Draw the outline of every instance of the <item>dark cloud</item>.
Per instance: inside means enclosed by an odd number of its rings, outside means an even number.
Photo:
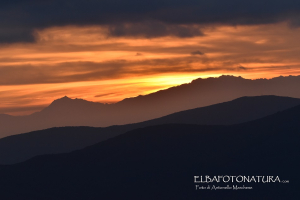
[[[196,62],[204,62],[195,57],[179,57],[181,58],[152,59],[148,59],[136,61],[117,60],[98,63],[96,62],[67,62],[54,65],[44,65],[36,66],[28,65],[12,66],[0,67],[0,85],[10,85],[31,84],[54,83],[61,83],[81,81],[90,81],[101,80],[124,77],[130,77],[142,75],[150,75],[164,73],[195,72],[199,72],[221,70],[222,68],[209,67],[203,68],[200,67],[196,69],[191,67],[190,65]],[[171,67],[164,67],[166,66],[173,66]]]
[[[237,70],[247,70],[247,68],[242,66],[239,66],[238,65]]]
[[[227,71],[243,71],[250,70],[247,68],[242,66],[234,67],[230,67],[230,65],[235,65],[232,63],[227,64],[229,63],[223,63],[225,67],[226,65],[229,67],[225,68]]]
[[[143,23],[123,24],[113,25],[109,26],[109,31],[111,36],[115,36],[140,37],[150,38],[155,37],[169,36],[173,36],[185,38],[186,37],[201,36],[204,34],[200,31],[199,27],[195,26],[172,24],[172,25],[159,22],[148,21]]]
[[[204,53],[198,50],[191,52],[191,55],[204,55]]]
[[[6,43],[25,42],[34,42],[35,40],[33,30],[30,29],[25,27],[21,28],[23,27],[18,28],[16,27],[10,29],[5,27],[3,28],[0,27],[0,43]]]
[[[116,95],[116,93],[105,93],[103,94],[96,95],[93,97],[102,97],[107,96]]]
[[[33,41],[33,33],[35,29],[41,29],[53,26],[76,25],[102,25],[109,26],[110,34],[114,36],[129,36],[156,37],[168,35],[172,35],[180,37],[191,37],[197,35],[202,35],[201,31],[194,27],[195,24],[202,25],[212,24],[212,23],[233,25],[246,24],[260,24],[273,23],[288,19],[295,26],[299,26],[299,21],[300,1],[290,0],[226,0],[213,0],[209,1],[205,0],[146,0],[142,1],[138,0],[100,0],[24,0],[5,0],[0,2],[0,42],[4,42]]]
[[[110,77],[116,77],[124,75],[126,72],[124,68],[128,62],[120,60],[109,62],[104,63],[86,62],[67,62],[54,65],[44,65],[34,66],[30,65],[12,66],[0,67],[0,85],[11,85],[26,84],[49,83],[58,83],[78,81],[83,80],[85,81],[106,79]]]

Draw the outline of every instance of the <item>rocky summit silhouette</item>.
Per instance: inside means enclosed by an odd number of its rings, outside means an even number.
[[[180,111],[201,107],[232,100],[240,97],[247,96],[272,95],[300,98],[300,91],[298,87],[300,84],[300,76],[279,77],[271,79],[263,79],[251,80],[240,77],[228,76],[222,76],[217,78],[197,79],[189,83],[163,90],[147,95],[129,98],[114,104],[106,104],[90,102],[80,99],[72,99],[65,97],[54,101],[46,108],[39,112],[27,116],[7,117],[0,117],[0,137],[53,127],[70,126],[84,126],[105,127],[113,125],[122,125],[132,123],[140,122],[160,117]]]
[[[222,199],[241,200],[239,199],[275,200],[290,199],[295,200],[299,198],[299,174],[300,130],[300,105],[269,116],[249,122],[227,126],[209,126],[185,124],[167,124],[147,127],[133,130],[111,139],[71,153],[54,155],[39,156],[22,163],[14,165],[0,166],[0,175],[1,199],[87,199]],[[201,176],[219,176],[242,177],[223,181],[206,182]],[[245,189],[200,189],[196,190],[196,186],[201,187],[233,187]],[[255,181],[246,181],[246,177],[253,177]],[[259,182],[257,176],[261,177]]]
[[[140,123],[108,127],[104,128],[80,127],[70,127],[52,128],[44,130],[10,136],[0,139],[0,164],[12,164],[24,161],[34,156],[38,155],[60,153],[65,153],[80,149],[97,143],[116,136],[131,130],[144,127],[163,124],[174,123],[188,124],[209,125],[231,125],[258,119],[292,107],[300,104],[300,99],[287,97],[269,96],[258,96],[256,97],[243,97],[231,101],[194,109],[183,111],[152,120],[141,122]],[[65,97],[64,101],[71,101],[76,107],[76,102]],[[79,100],[85,103],[89,106],[95,104],[90,102]],[[54,110],[50,105],[49,112]],[[56,103],[61,103],[61,101],[57,101]]]

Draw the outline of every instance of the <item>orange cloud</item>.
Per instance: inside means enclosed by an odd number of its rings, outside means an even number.
[[[88,100],[109,103],[119,101],[125,98],[145,94],[175,85],[188,82],[198,77],[218,76],[222,74],[229,74],[241,76],[248,78],[269,78],[281,75],[300,75],[300,29],[291,29],[284,23],[280,24],[230,27],[226,26],[207,27],[200,30],[206,35],[184,38],[173,37],[141,38],[112,37],[107,35],[108,31],[105,27],[95,26],[75,27],[77,26],[55,27],[36,31],[37,43],[29,43],[8,44],[0,47],[0,99],[3,103],[0,107],[0,113],[23,114],[39,110],[55,99],[67,95],[74,98],[83,98]]]

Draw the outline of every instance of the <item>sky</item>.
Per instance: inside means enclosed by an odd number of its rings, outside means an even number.
[[[66,96],[104,103],[114,103],[126,98],[146,94],[191,81],[196,78],[217,77],[223,74],[239,76],[251,79],[276,77],[277,76],[300,75],[300,1],[288,0],[283,1],[257,0],[248,1],[232,0],[171,0],[100,0],[59,0],[8,0],[0,2],[0,114],[23,115],[38,111],[50,104],[53,100]]]

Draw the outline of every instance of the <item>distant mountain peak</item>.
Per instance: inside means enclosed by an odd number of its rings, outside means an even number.
[[[75,98],[73,99],[67,96],[65,96],[63,97],[55,100],[53,101],[58,101],[62,102],[66,101],[64,102],[75,101],[88,101],[80,98]]]
[[[67,96],[64,96],[64,97],[57,99],[56,99],[48,106],[50,107],[63,106],[79,102],[88,102],[88,101],[81,99],[73,99]]]
[[[52,103],[52,104],[55,103],[61,103],[73,101],[74,99],[69,98],[68,96],[64,96],[64,97],[57,99],[55,99]]]
[[[69,96],[65,96],[63,97],[55,100],[65,101],[68,100],[72,100],[74,99],[67,97]]]
[[[68,110],[76,111],[84,109],[91,109],[91,106],[104,106],[104,104],[95,102],[93,102],[78,98],[75,98],[73,99],[67,96],[64,96],[64,97],[54,100],[48,107],[44,108],[41,112],[55,112],[59,111],[60,112]]]
[[[199,78],[195,79],[190,82],[192,83],[196,83],[206,81],[216,81],[220,80],[224,81],[229,80],[249,80],[251,79],[246,79],[240,76],[228,75],[222,75],[218,77]]]
[[[227,75],[222,75],[218,78],[229,78],[242,79],[246,79],[240,76],[228,75]]]
[[[69,96],[65,96],[60,99],[72,99],[68,97]]]

